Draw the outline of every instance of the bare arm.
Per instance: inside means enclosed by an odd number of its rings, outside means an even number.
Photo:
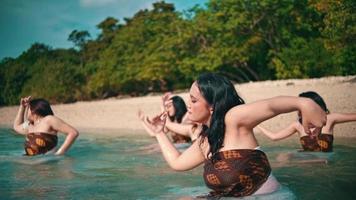
[[[164,157],[167,162],[172,169],[179,171],[184,171],[192,169],[198,166],[202,163],[203,163],[205,159],[203,154],[199,146],[200,142],[195,142],[186,150],[182,153],[180,153],[163,132],[156,134],[156,137],[162,151]]]
[[[333,122],[332,124],[344,123],[349,122],[356,121],[356,113],[332,113],[327,116],[328,120],[329,122],[329,120]]]
[[[148,117],[140,110],[139,109],[137,114],[140,121],[145,130],[151,137],[155,137],[155,133],[148,127],[149,125]]]
[[[60,119],[54,116],[51,116],[48,120],[49,125],[50,123],[51,128],[57,131],[65,134],[66,136],[65,140],[61,146],[57,151],[55,154],[58,155],[62,155],[66,152],[67,152],[70,147],[74,142],[76,138],[77,138],[79,134],[77,130],[71,126]]]
[[[148,127],[154,132],[164,157],[167,162],[172,169],[179,171],[183,171],[191,169],[201,164],[205,159],[203,154],[200,148],[200,143],[196,141],[185,151],[181,154],[172,143],[167,136],[163,131],[166,121],[167,114],[163,113],[161,116],[148,124]]]
[[[191,137],[192,133],[193,125],[191,124],[181,124],[173,122],[167,117],[165,127],[169,130],[175,133],[186,136]]]
[[[295,124],[299,122],[294,122],[287,127],[277,132],[272,132],[259,125],[260,126],[257,126],[260,131],[265,135],[274,141],[275,141],[279,140],[284,139],[292,135],[298,131]]]
[[[279,114],[286,113],[299,110],[301,112],[303,120],[303,127],[306,133],[311,133],[310,129],[315,128],[320,130],[322,126],[326,123],[326,113],[315,103],[311,100],[306,98],[298,97],[278,96],[280,97],[276,97],[247,104],[236,106],[228,111],[225,117],[225,122],[232,125],[236,124],[241,127],[251,130],[260,123]]]
[[[26,109],[28,109],[28,103],[31,97],[29,96],[30,97],[21,98],[20,103],[19,109],[14,121],[13,125],[13,129],[18,133],[24,135],[28,133],[28,130],[23,127],[24,119],[24,117]]]

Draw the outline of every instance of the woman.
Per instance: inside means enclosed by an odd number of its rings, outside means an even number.
[[[301,145],[304,151],[310,151],[333,152],[333,131],[336,124],[354,121],[356,121],[356,113],[330,113],[323,98],[317,93],[312,91],[302,93],[298,95],[301,97],[305,97],[312,100],[316,103],[327,113],[327,117],[326,124],[316,136],[310,137],[304,130],[302,124],[302,118],[299,112],[298,115],[298,121],[294,122],[284,129],[278,132],[274,133],[260,126],[258,126],[262,133],[263,133],[271,139],[274,140],[280,140],[289,137],[295,133],[299,133],[300,141]]]
[[[18,133],[26,136],[26,140],[24,145],[26,154],[27,156],[31,156],[53,152],[57,155],[63,155],[70,147],[78,136],[79,134],[77,130],[54,115],[49,103],[43,99],[31,99],[31,97],[27,97],[25,98],[21,98],[19,110],[13,124],[13,129]],[[57,151],[56,147],[58,141],[57,132],[61,132],[67,135],[65,140],[61,147]],[[24,117],[27,110],[27,117],[28,121],[24,122]]]
[[[189,143],[195,140],[197,137],[196,131],[194,131],[198,126],[190,122],[187,118],[187,110],[186,105],[184,101],[181,97],[177,96],[173,96],[172,93],[165,93],[162,98],[162,104],[161,111],[167,113],[166,124],[164,132],[169,133],[173,143],[179,144],[182,143]],[[149,123],[150,119],[144,115],[142,111],[139,111],[138,116],[147,132],[153,137],[155,134],[150,131],[147,127],[147,123]]]
[[[306,131],[310,132],[309,128],[313,128],[320,129],[325,122],[325,112],[311,100],[305,98],[289,97],[277,97],[248,104],[244,104],[244,102],[238,95],[234,87],[229,80],[224,77],[210,73],[200,75],[190,88],[190,100],[188,106],[188,119],[194,122],[203,124],[204,127],[198,139],[187,150],[182,153],[178,151],[163,132],[165,123],[166,113],[152,120],[148,127],[154,134],[160,146],[164,157],[167,162],[173,170],[183,171],[192,169],[204,163],[204,179],[207,186],[213,190],[209,195],[218,197],[225,196],[231,196],[238,197],[256,194],[263,194],[275,191],[278,187],[278,183],[271,175],[271,169],[265,154],[261,151],[253,133],[253,128],[260,123],[279,114],[299,110],[303,116],[303,124]]]
[[[167,118],[172,125],[172,127],[167,127],[166,125],[166,131],[170,133],[173,143],[189,143],[192,141],[190,135],[181,134],[175,127],[176,127],[185,122],[183,122],[183,117],[185,117],[187,112],[187,108],[185,103],[183,99],[181,97],[177,96],[170,96],[167,101],[164,101],[163,104],[165,104],[165,109],[167,113],[168,117]]]

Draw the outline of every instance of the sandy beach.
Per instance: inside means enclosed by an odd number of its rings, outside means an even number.
[[[148,95],[143,97],[127,98],[112,98],[104,100],[85,102],[78,102],[71,104],[58,104],[52,106],[55,114],[76,128],[81,132],[88,133],[118,135],[123,134],[145,134],[136,114],[139,108],[149,115],[153,115],[159,112],[161,95]],[[328,107],[331,112],[356,112],[356,76],[347,76],[345,77],[328,77],[317,79],[307,79],[299,80],[297,79],[274,81],[253,82],[235,85],[238,92],[246,102],[251,102],[262,99],[280,95],[289,95],[296,96],[301,92],[313,90],[317,92],[323,97],[326,102]],[[286,126],[291,122],[296,120],[296,113],[289,113],[274,118],[263,123],[264,126],[275,131]],[[0,127],[11,127],[13,121],[18,110],[18,106],[0,107]],[[356,122],[337,125],[334,133],[335,137],[356,137]],[[187,92],[175,93],[187,100],[189,96]]]

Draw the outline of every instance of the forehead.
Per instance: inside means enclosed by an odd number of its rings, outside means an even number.
[[[190,90],[190,96],[193,97],[198,98],[202,97],[201,93],[196,82],[194,82],[191,87]]]

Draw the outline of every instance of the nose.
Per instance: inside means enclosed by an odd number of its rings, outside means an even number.
[[[191,102],[189,100],[187,104],[187,109],[190,110],[191,108]]]

